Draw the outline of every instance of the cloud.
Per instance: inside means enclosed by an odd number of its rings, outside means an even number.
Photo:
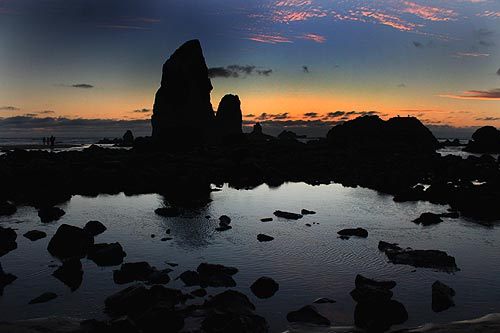
[[[71,85],[71,87],[76,88],[89,89],[94,88],[94,86],[90,84],[82,83],[78,83],[80,84],[75,84]]]
[[[134,113],[147,113],[153,111],[150,109],[142,108],[144,109],[138,109],[131,111]]]
[[[485,117],[483,118],[477,118],[474,120],[481,121],[496,121],[500,120],[500,117]]]
[[[400,88],[405,88],[406,86],[406,84],[402,83],[401,83],[396,86]]]
[[[327,113],[324,117],[327,118],[334,118],[345,117],[356,116],[377,115],[382,115],[380,112],[372,110],[368,111],[336,111]]]
[[[500,68],[499,68],[496,73],[496,74],[500,76]]]
[[[471,57],[475,58],[480,57],[488,57],[492,54],[486,53],[485,53],[467,52],[457,52],[457,53],[453,55],[453,57],[460,58],[467,57]]]
[[[309,73],[309,69],[308,66],[304,66],[306,65],[302,66],[302,69],[304,73]]]
[[[13,106],[0,106],[0,111],[19,111],[20,109],[20,108]]]
[[[403,3],[408,7],[401,9],[401,13],[408,13],[416,16],[422,19],[430,21],[453,21],[457,20],[458,15],[455,11],[448,9],[443,8],[420,5],[416,3],[408,1],[404,1]]]
[[[304,34],[299,36],[297,36],[297,38],[311,40],[318,43],[323,43],[327,41],[326,37],[320,35],[309,33],[308,34]]]
[[[303,116],[306,118],[316,118],[318,117],[318,113],[314,112],[308,112],[310,113],[305,113]]]
[[[224,67],[213,67],[208,69],[208,76],[211,78],[221,77],[224,78],[237,78],[243,75],[245,76],[255,74],[259,75],[268,76],[273,72],[272,69],[259,69],[255,66],[249,65],[244,66],[238,65],[232,65]]]
[[[294,42],[290,39],[277,34],[263,34],[253,33],[250,35],[251,36],[246,38],[246,39],[258,42],[265,43],[273,44],[282,43],[292,43]]]
[[[39,114],[53,114],[56,112],[52,110],[45,110],[37,112]]]
[[[458,99],[483,100],[500,100],[500,88],[496,88],[498,89],[485,90],[487,91],[481,90],[471,90],[462,92],[462,95],[445,94],[439,95],[437,96],[442,97]]]
[[[248,118],[253,118],[256,116],[253,114],[246,114],[244,115],[243,116],[243,117]]]
[[[117,30],[152,30],[149,28],[140,26],[124,25],[118,25],[107,24],[103,25],[98,25],[97,27],[106,29]]]

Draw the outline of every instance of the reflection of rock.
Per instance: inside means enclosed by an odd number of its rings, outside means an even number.
[[[33,299],[29,302],[29,304],[33,304],[44,303],[54,299],[57,298],[57,294],[56,294],[52,292],[46,292]]]
[[[0,263],[0,296],[3,295],[3,288],[18,278],[14,275],[9,273],[5,273]]]
[[[47,235],[46,233],[41,231],[35,230],[31,230],[22,235],[32,241],[35,241],[46,237]]]
[[[218,134],[224,137],[230,135],[237,135],[242,133],[242,113],[240,107],[240,101],[237,95],[226,94],[220,101],[216,115],[216,119]]]
[[[500,153],[500,131],[492,126],[484,126],[475,131],[472,136],[472,139],[464,150],[475,153]]]
[[[454,289],[446,285],[440,281],[435,281],[432,285],[432,308],[434,312],[440,312],[446,310],[451,307],[455,305],[453,298],[455,295]]]
[[[11,251],[17,248],[17,242],[16,244],[17,235],[13,228],[4,228],[0,226],[0,256],[2,256]]]
[[[88,259],[93,261],[99,266],[112,266],[121,264],[126,254],[121,246],[118,242],[113,243],[105,243],[95,244],[89,249],[88,254]]]
[[[180,145],[187,143],[199,143],[206,139],[213,127],[214,121],[214,114],[210,100],[211,83],[208,77],[208,70],[199,40],[192,40],[185,43],[176,50],[164,64],[160,88],[156,94],[153,111],[152,122],[153,129],[152,134],[153,138],[159,142]]]
[[[81,284],[83,279],[83,274],[82,265],[80,259],[76,258],[71,258],[64,261],[62,266],[57,269],[52,275],[69,287],[73,291],[77,290]]]
[[[409,265],[417,267],[431,268],[447,272],[454,272],[458,270],[454,257],[448,255],[446,252],[437,250],[423,250],[403,249],[395,244],[380,241],[378,246],[379,250],[384,252],[392,263]]]

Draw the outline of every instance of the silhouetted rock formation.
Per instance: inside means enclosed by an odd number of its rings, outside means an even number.
[[[237,95],[226,94],[221,100],[218,107],[216,115],[217,131],[219,135],[224,136],[234,135],[238,135],[242,133],[242,113],[240,107],[240,101]]]
[[[128,130],[124,133],[123,138],[123,142],[122,140],[123,145],[131,146],[132,145],[134,141],[134,137],[132,131]]]
[[[432,134],[417,118],[411,117],[396,117],[385,121],[376,116],[363,116],[336,126],[329,131],[327,135],[328,143],[333,149],[350,150],[354,152],[371,152],[375,153],[386,152],[390,153],[399,152],[408,152],[431,153],[435,151],[439,146],[437,139]]]
[[[490,126],[484,126],[475,131],[472,136],[472,140],[468,144],[465,149],[466,151],[476,153],[500,153],[500,131],[494,127]]]
[[[174,143],[180,145],[184,143],[196,143],[204,140],[212,130],[215,118],[210,99],[210,92],[213,88],[208,75],[208,70],[199,40],[192,40],[185,43],[173,53],[163,66],[163,72],[160,87],[156,94],[153,110],[152,121],[152,135],[154,140],[163,144]]]
[[[248,134],[247,133],[247,138],[253,141],[267,141],[275,139],[274,137],[263,133],[262,127],[260,123],[258,121],[254,126],[252,132]]]

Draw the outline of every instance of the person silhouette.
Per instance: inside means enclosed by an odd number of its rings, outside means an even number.
[[[54,148],[55,144],[55,137],[51,135],[50,140],[50,145],[52,149]]]
[[[47,145],[46,144],[46,138],[44,137],[42,138],[43,146]]]

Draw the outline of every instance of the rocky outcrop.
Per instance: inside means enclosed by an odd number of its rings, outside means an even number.
[[[155,96],[152,119],[152,136],[155,141],[165,145],[170,144],[176,144],[204,142],[213,130],[215,117],[210,100],[210,93],[213,87],[208,76],[208,70],[199,40],[190,40],[178,48],[163,65],[161,85]]]
[[[101,222],[97,221],[91,221],[87,222],[83,229],[89,233],[93,236],[96,236],[102,233],[107,229]]]
[[[0,226],[0,257],[17,248],[17,244],[16,240],[17,238],[17,234],[14,229],[10,228],[4,228]]]
[[[430,130],[425,127],[417,118],[411,117],[396,117],[385,121],[376,116],[363,116],[334,127],[327,133],[327,139],[329,144],[333,149],[357,152],[378,153],[382,152],[393,153],[432,153],[439,147],[439,143]]]
[[[473,133],[472,138],[469,142],[464,150],[475,153],[500,153],[500,131],[492,126],[485,126],[478,129]]]
[[[227,136],[238,135],[242,133],[242,114],[240,106],[240,101],[238,95],[226,94],[221,100],[218,107],[216,115],[217,132],[220,136],[225,137]]]
[[[440,281],[435,281],[432,285],[432,310],[435,312],[441,312],[455,305],[453,298],[455,295],[455,290]]]
[[[247,133],[247,138],[252,141],[270,141],[275,139],[273,136],[269,135],[263,133],[262,126],[262,125],[258,122],[254,124],[252,131],[248,135]]]

